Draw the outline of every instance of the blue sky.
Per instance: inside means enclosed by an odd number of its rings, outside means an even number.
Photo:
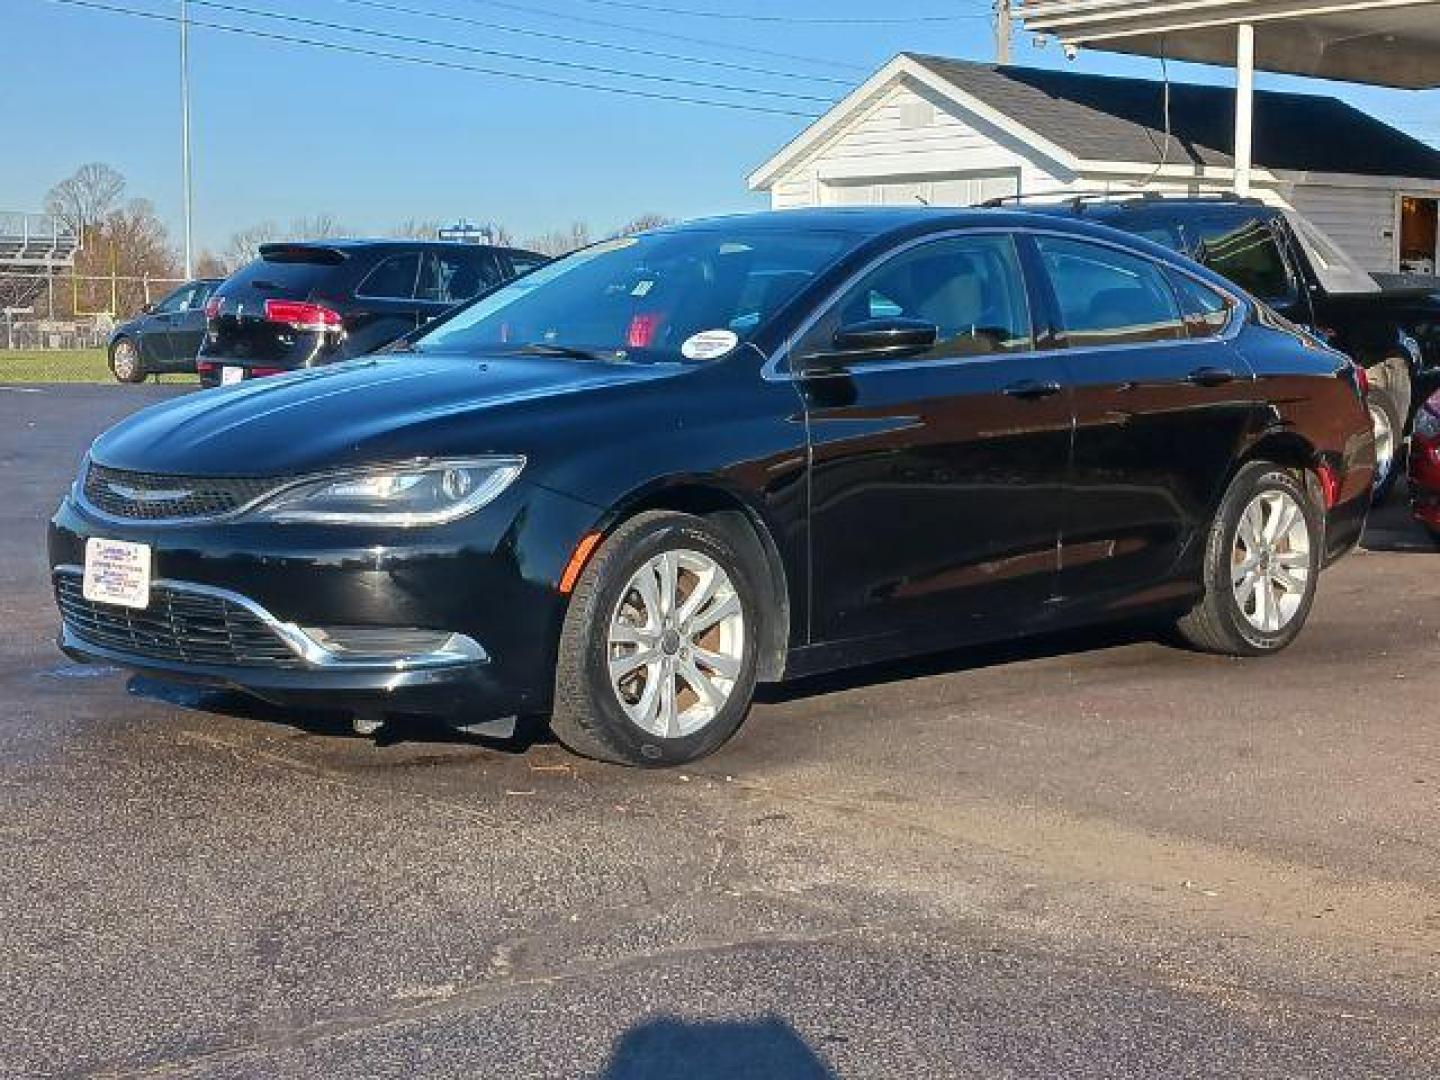
[[[681,217],[764,206],[743,184],[746,174],[801,129],[804,119],[640,99],[321,50],[196,27],[191,36],[196,246],[219,249],[237,227],[328,211],[359,233],[377,233],[406,218],[499,220],[521,236],[582,219],[601,231],[646,211]],[[832,99],[895,53],[906,49],[979,60],[994,56],[985,0],[902,0],[884,5],[850,0],[453,0],[223,0],[227,5],[557,60]],[[177,36],[176,25],[37,0],[0,0],[0,39],[7,43],[0,88],[10,150],[0,162],[0,209],[38,209],[49,186],[85,161],[106,161],[128,176],[130,194],[151,198],[179,241],[180,201]],[[818,102],[645,82],[268,20],[192,0],[191,18],[473,65],[805,112],[824,109]],[[1440,145],[1440,90],[1415,94],[1267,76],[1261,86],[1333,92],[1419,136]],[[386,10],[387,5],[807,76],[786,78],[593,48]],[[1159,77],[1157,61],[1084,52],[1074,70]],[[1015,62],[1055,68],[1067,64],[1055,46],[1039,51],[1020,39]],[[108,6],[174,15],[177,0],[96,0]],[[1172,63],[1173,78],[1228,83],[1226,71]],[[837,24],[776,20],[886,19],[894,22]],[[725,15],[711,18],[675,13],[687,9]]]

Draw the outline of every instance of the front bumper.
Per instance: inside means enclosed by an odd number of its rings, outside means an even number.
[[[576,542],[593,524],[597,511],[584,503],[520,483],[480,513],[442,527],[415,530],[293,525],[238,521],[162,526],[103,518],[67,497],[50,523],[49,560],[63,616],[58,645],[72,658],[115,664],[165,679],[241,690],[275,703],[452,716],[463,723],[546,710],[552,693],[555,644],[566,604],[555,585]],[[76,606],[86,541],[92,536],[148,544],[152,551],[152,605],[143,612]],[[430,642],[407,652],[405,642]]]

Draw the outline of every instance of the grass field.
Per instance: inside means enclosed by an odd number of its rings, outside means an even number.
[[[78,350],[0,350],[0,383],[107,383],[115,381],[108,369],[105,349],[82,349]],[[195,375],[173,374],[160,377],[163,382],[195,382]]]

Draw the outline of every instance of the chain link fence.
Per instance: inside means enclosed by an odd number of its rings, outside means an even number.
[[[138,315],[145,305],[155,303],[184,282],[185,278],[120,275],[91,275],[23,270],[0,273],[0,350],[82,349],[103,346],[114,326]]]

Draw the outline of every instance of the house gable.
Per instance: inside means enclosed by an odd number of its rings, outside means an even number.
[[[753,190],[775,190],[777,205],[789,204],[784,194],[819,183],[878,176],[916,176],[1000,168],[1019,169],[1040,161],[1057,174],[1072,175],[1077,162],[1067,151],[935,75],[906,55],[894,59],[752,174],[748,182]]]

